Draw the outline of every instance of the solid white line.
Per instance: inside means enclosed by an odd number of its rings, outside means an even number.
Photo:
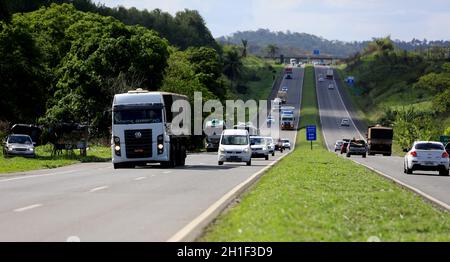
[[[106,189],[109,187],[107,186],[99,186],[101,187],[97,187],[90,190],[88,191],[91,193]]]
[[[172,172],[173,171],[164,171],[163,174],[168,174]]]
[[[138,177],[133,179],[136,181],[143,180],[147,178],[145,177]]]
[[[293,152],[295,150],[290,150],[289,152],[282,155],[276,160],[272,162],[268,165],[259,171],[254,174],[246,180],[233,188],[233,189],[224,195],[217,201],[209,207],[202,213],[197,217],[167,240],[167,242],[171,242],[190,241],[194,240],[201,232],[201,230],[211,222],[213,218],[219,215],[221,211],[225,209],[232,200],[235,199],[250,186],[256,182],[266,171],[282,159]],[[299,108],[301,108],[302,96],[302,92],[301,92],[299,104]],[[294,137],[295,143],[297,139],[297,132],[295,132]],[[302,83],[302,89],[303,87],[303,81]]]
[[[42,204],[35,204],[31,205],[24,207],[16,209],[14,209],[14,212],[21,212],[36,208],[42,206]]]

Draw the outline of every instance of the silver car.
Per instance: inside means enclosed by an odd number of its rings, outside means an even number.
[[[275,146],[274,141],[272,137],[266,137],[266,139],[268,146],[269,153],[273,156],[275,156]]]
[[[15,156],[19,156],[30,157],[34,158],[36,156],[34,144],[30,136],[26,135],[18,134],[12,134],[7,137],[3,145],[3,153],[4,157]]]

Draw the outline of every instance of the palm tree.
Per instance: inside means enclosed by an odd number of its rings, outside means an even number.
[[[269,56],[273,59],[275,58],[275,56],[279,49],[275,44],[269,44],[268,46],[267,44],[266,50]]]
[[[242,73],[242,68],[243,66],[240,55],[236,49],[231,49],[229,50],[225,51],[223,60],[224,62],[223,73],[230,79],[232,83],[239,79],[241,77]]]
[[[248,40],[244,39],[241,39],[242,44],[243,48],[242,53],[242,57],[246,57],[247,56]]]

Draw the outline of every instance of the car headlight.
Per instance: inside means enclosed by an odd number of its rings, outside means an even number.
[[[30,148],[27,150],[31,151],[34,151],[34,148]]]
[[[245,153],[248,153],[249,151],[248,147],[247,149],[246,147],[244,150]]]
[[[219,150],[219,151],[223,153],[224,151],[225,153],[225,149],[221,147]]]
[[[14,147],[10,146],[9,145],[8,150],[12,151],[13,149],[14,151]]]

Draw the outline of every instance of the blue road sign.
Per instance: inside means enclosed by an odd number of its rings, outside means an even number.
[[[320,55],[320,50],[316,49],[314,51],[313,49],[313,54],[316,55]]]
[[[310,125],[306,127],[306,135],[307,141],[316,141],[317,139],[316,130],[316,126],[314,125]]]

